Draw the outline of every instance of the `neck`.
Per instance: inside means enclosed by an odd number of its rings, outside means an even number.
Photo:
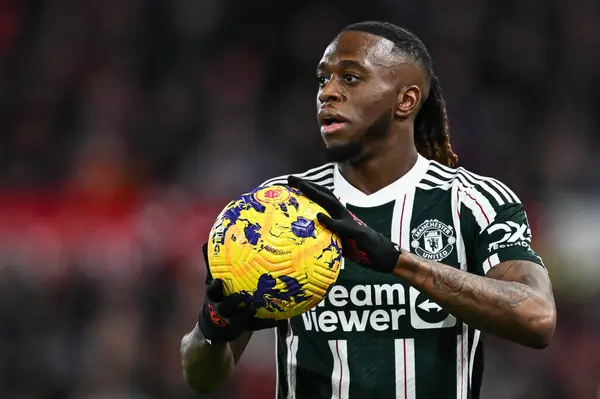
[[[418,158],[418,154],[414,143],[412,131],[410,134],[406,134],[390,135],[391,140],[385,140],[377,145],[378,148],[373,149],[371,155],[364,158],[358,164],[351,161],[345,162],[339,164],[340,171],[346,180],[355,187],[364,193],[368,195],[378,191],[404,176],[415,164]],[[402,140],[402,138],[410,138],[407,140]]]

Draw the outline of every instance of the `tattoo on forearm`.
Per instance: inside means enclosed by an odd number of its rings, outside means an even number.
[[[413,256],[406,268],[409,280],[417,287],[429,292],[435,301],[448,311],[469,324],[476,324],[479,329],[487,329],[507,337],[515,334],[514,326],[524,324],[533,325],[539,317],[538,309],[553,302],[552,290],[544,270],[540,267],[536,269],[520,261],[507,262],[489,274],[490,278],[486,278],[465,272],[452,267]],[[523,306],[519,312],[513,311]]]
[[[442,272],[437,268],[430,264],[431,272],[432,285],[439,291],[455,297],[455,302],[457,306],[470,304],[478,301],[483,293],[486,297],[495,298],[496,305],[502,308],[516,308],[524,301],[531,297],[532,293],[532,289],[520,281],[522,284],[513,284],[509,282],[496,280],[482,280],[471,274],[463,273],[456,269],[447,269]]]

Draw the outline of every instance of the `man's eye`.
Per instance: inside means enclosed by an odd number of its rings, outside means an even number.
[[[344,75],[343,78],[344,82],[349,84],[356,83],[360,80],[359,79],[357,76],[351,75]]]
[[[317,75],[317,80],[319,85],[322,86],[324,86],[326,83],[326,78],[324,76],[320,75],[318,77]]]

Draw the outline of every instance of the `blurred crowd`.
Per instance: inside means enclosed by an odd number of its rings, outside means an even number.
[[[533,227],[535,245],[544,258],[555,286],[559,312],[558,330],[551,346],[543,352],[532,351],[494,339],[488,340],[483,399],[599,399],[600,395],[600,234],[600,133],[600,67],[600,3],[589,0],[439,0],[305,1],[301,2],[218,0],[1,0],[0,5],[0,398],[193,398],[193,394],[183,383],[179,361],[179,338],[192,327],[203,298],[204,267],[199,249],[218,210],[232,197],[273,176],[308,169],[323,161],[314,108],[316,88],[314,69],[326,45],[345,24],[366,19],[385,19],[413,30],[429,46],[449,109],[453,146],[465,168],[505,181],[524,201]],[[237,370],[235,379],[214,399],[258,399],[274,397],[273,332],[257,334]]]

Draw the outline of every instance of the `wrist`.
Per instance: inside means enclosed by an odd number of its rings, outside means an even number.
[[[198,316],[197,329],[197,336],[204,341],[209,345],[221,343],[226,341],[219,338],[218,327],[212,323],[211,319],[203,312]]]
[[[193,330],[188,333],[182,338],[181,347],[182,361],[186,364],[194,364],[205,357],[208,352],[221,351],[226,348],[226,343],[216,342],[212,342],[205,338],[197,324]]]
[[[422,263],[419,257],[407,251],[401,251],[393,271],[392,272],[395,276],[399,277],[413,283],[418,276],[422,274],[424,271]]]
[[[215,340],[208,339],[202,331],[199,323],[197,323],[196,326],[192,332],[192,339],[199,344],[203,346],[214,346],[220,344],[220,342]]]
[[[409,252],[405,251],[401,251],[398,257],[397,261],[395,265],[395,269],[401,269],[406,267],[411,261],[411,255]]]

